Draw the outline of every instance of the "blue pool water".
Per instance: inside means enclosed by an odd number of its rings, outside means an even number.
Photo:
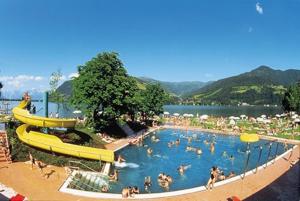
[[[157,178],[158,174],[162,172],[173,176],[173,182],[168,191],[179,190],[206,185],[210,175],[210,168],[217,165],[227,176],[231,170],[238,174],[242,173],[244,169],[247,154],[245,152],[247,145],[239,140],[239,136],[218,135],[210,134],[197,131],[185,131],[166,129],[152,134],[144,140],[144,146],[129,146],[117,152],[126,159],[126,163],[121,167],[116,167],[119,171],[119,181],[115,183],[110,181],[110,192],[115,193],[120,193],[123,188],[129,186],[138,186],[143,194],[145,193],[144,186],[144,178],[149,175],[152,181],[151,192],[162,192],[167,191],[158,185]],[[262,156],[260,161],[260,165],[274,158],[277,146],[277,142],[273,142],[271,148],[270,156],[268,160],[269,148],[270,141],[264,140],[260,140],[259,142],[251,144],[250,149],[251,151],[248,170],[255,168],[258,159],[259,151],[259,145],[263,146]],[[187,145],[202,149],[203,153],[199,156],[194,152],[186,152],[185,150]],[[182,176],[178,173],[177,168],[182,164],[190,166]],[[210,145],[204,143],[204,140],[215,142],[215,149],[214,153],[210,153]],[[170,148],[167,146],[168,142],[177,140],[178,138],[181,141],[179,146],[174,145]],[[284,152],[284,144],[278,143],[278,155]],[[154,135],[161,140],[158,142],[153,142],[150,137]],[[153,153],[150,157],[147,153],[147,147],[153,148]],[[188,143],[187,136],[193,137],[192,143]],[[228,157],[221,156],[225,150],[227,153]],[[230,154],[234,156],[234,160],[229,159]]]

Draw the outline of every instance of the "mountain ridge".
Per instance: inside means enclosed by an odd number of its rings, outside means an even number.
[[[186,98],[192,99],[200,104],[230,104],[228,105],[243,103],[243,102],[251,104],[280,104],[282,96],[288,86],[300,80],[300,70],[293,69],[289,69],[284,71],[280,70],[275,70],[268,66],[263,65],[249,72],[244,73],[219,80],[196,91],[195,91]]]
[[[139,88],[143,89],[148,84],[158,83],[172,96],[175,103],[206,104],[212,105],[216,104],[225,105],[233,105],[245,103],[256,105],[271,104],[281,104],[282,97],[288,86],[297,82],[300,81],[300,70],[295,69],[281,70],[276,70],[268,66],[262,65],[248,72],[211,82],[192,81],[178,82],[173,82],[161,81],[146,77],[135,77],[138,83]],[[58,91],[69,96],[70,96],[72,91],[71,80],[70,80],[63,83],[58,89]]]

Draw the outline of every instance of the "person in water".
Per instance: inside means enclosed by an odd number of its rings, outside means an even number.
[[[103,185],[102,187],[101,185],[101,192],[108,192],[108,186],[107,185]]]
[[[211,153],[213,153],[215,149],[215,146],[213,142],[210,144],[210,149]]]
[[[130,193],[131,195],[138,194],[140,193],[139,188],[137,186],[133,186],[135,187],[131,188]]]
[[[216,180],[218,176],[218,171],[217,167],[213,166],[210,173],[210,177],[207,183],[206,188],[209,189],[209,188],[212,189]]]
[[[218,179],[222,181],[223,180],[225,180],[226,176],[225,178],[224,172],[221,172],[221,174]]]
[[[117,163],[118,162],[119,163],[126,162],[126,160],[120,155],[118,155]]]
[[[153,153],[153,149],[152,148],[148,148],[147,150],[147,154],[150,155]]]
[[[188,165],[184,166],[186,165],[180,165],[177,169],[180,174],[183,175],[185,171],[188,167]]]
[[[118,171],[115,169],[113,174],[110,175],[109,178],[110,181],[118,181]]]
[[[125,187],[127,188],[123,188],[122,191],[122,198],[127,198],[131,196],[130,191],[131,187]]]
[[[180,139],[177,139],[175,142],[176,145],[178,146],[180,143]]]
[[[227,178],[231,178],[235,176],[235,172],[233,171],[231,171],[227,177]]]
[[[199,148],[200,149],[196,149],[196,154],[201,155],[202,154],[202,150]]]
[[[152,184],[151,179],[151,178],[152,177],[149,176],[145,177],[144,183],[144,187],[146,191],[148,191]]]

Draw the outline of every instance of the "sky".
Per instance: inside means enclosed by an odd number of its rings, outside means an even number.
[[[294,69],[300,69],[300,0],[270,0],[266,1],[238,0],[217,1],[211,0],[153,0],[149,1],[131,0],[88,0],[84,1],[72,0],[50,0],[46,1],[34,0],[0,0],[0,79],[4,84],[4,90],[22,90],[31,89],[44,90],[49,87],[49,77],[51,73],[60,69],[63,74],[63,80],[67,80],[77,72],[77,66],[81,65],[103,51],[112,51],[117,52],[129,74],[135,76],[144,76],[165,81],[207,81],[216,80],[250,71],[261,65],[267,65],[279,70]]]

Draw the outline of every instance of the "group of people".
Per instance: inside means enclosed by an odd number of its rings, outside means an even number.
[[[168,147],[170,148],[174,145],[178,146],[179,144],[180,146],[180,140],[178,137],[178,140],[177,138],[175,142],[173,141],[168,142]]]
[[[122,189],[122,197],[125,198],[134,197],[135,194],[139,194],[139,188],[136,186],[133,187],[129,186],[127,187]]]

